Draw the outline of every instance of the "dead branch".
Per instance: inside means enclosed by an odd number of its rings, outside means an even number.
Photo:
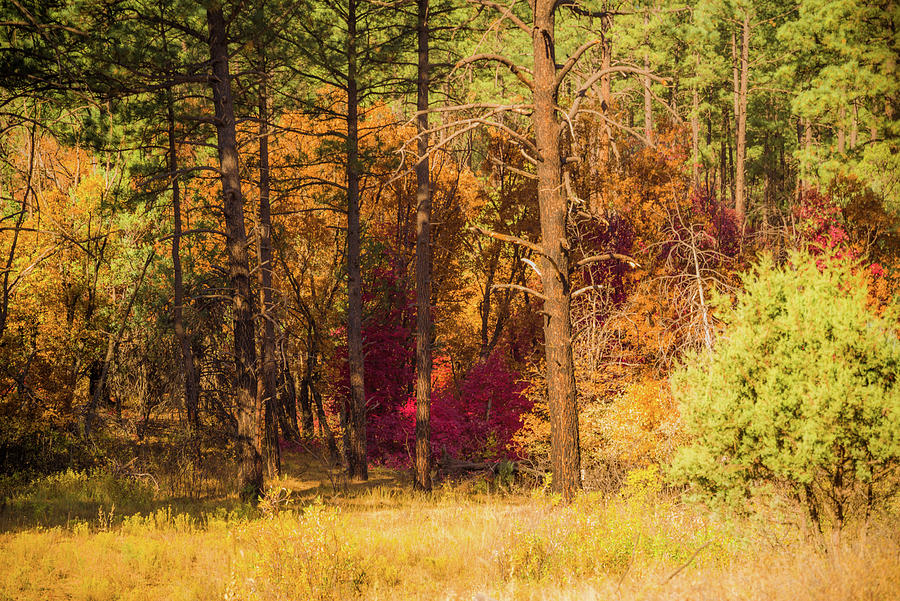
[[[520,29],[530,36],[532,33],[532,28],[530,27],[512,12],[511,7],[488,0],[468,0],[470,3],[480,5],[494,9],[501,13],[504,17],[508,19]]]
[[[515,236],[503,234],[484,229],[479,226],[471,226],[469,230],[501,241],[520,245],[531,250],[540,255],[546,256],[546,253],[541,246],[534,243]]]
[[[601,43],[601,39],[595,39],[587,42],[577,49],[573,53],[559,71],[556,78],[555,86],[557,90],[567,75],[585,53],[592,47]]]
[[[491,289],[511,289],[518,290],[536,297],[542,301],[546,301],[546,297],[542,294],[530,288],[523,286],[515,284],[496,284],[491,286]]]
[[[576,262],[575,267],[578,268],[583,267],[592,263],[615,259],[625,262],[632,268],[639,268],[640,266],[634,259],[626,255],[615,253],[604,253],[604,254],[587,257]]]
[[[470,56],[461,60],[454,66],[454,70],[468,64],[479,62],[496,62],[505,66],[523,83],[531,90],[534,91],[534,85],[527,75],[531,75],[531,71],[528,69],[515,64],[512,60],[504,56],[497,54],[483,53]]]

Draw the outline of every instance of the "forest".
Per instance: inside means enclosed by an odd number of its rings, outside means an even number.
[[[522,599],[892,599],[900,594],[900,8],[891,0],[0,0],[0,599],[475,599],[483,601]]]

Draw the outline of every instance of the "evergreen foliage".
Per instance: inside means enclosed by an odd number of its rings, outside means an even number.
[[[682,450],[675,460],[674,475],[722,501],[743,501],[762,487],[783,487],[801,501],[817,525],[828,519],[839,528],[853,511],[868,511],[893,490],[900,461],[900,349],[895,314],[876,315],[867,308],[865,280],[847,262],[794,252],[785,266],[778,266],[766,255],[754,270],[743,278],[744,287],[733,308],[728,297],[719,298],[717,307],[728,331],[711,353],[693,355],[673,375],[672,382],[687,430],[694,438],[693,445]]]

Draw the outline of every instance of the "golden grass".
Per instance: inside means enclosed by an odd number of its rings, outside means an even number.
[[[413,495],[399,475],[376,469],[372,478],[380,484],[349,484],[300,457],[287,461],[288,476],[278,484],[295,492],[290,505],[273,493],[265,511],[250,512],[228,499],[191,506],[184,502],[170,510],[160,498],[148,502],[146,511],[128,516],[97,506],[93,519],[69,519],[65,525],[41,526],[39,521],[61,522],[45,509],[50,497],[47,487],[37,489],[44,511],[28,518],[29,498],[12,498],[6,510],[21,513],[0,537],[0,599],[142,600],[237,599],[245,601],[339,599],[404,600],[660,600],[693,599],[790,600],[900,600],[900,532],[896,518],[885,518],[862,533],[846,533],[841,541],[806,540],[797,529],[768,522],[723,517],[670,499],[652,487],[637,486],[613,497],[585,494],[567,508],[540,494],[487,494],[456,486],[443,487],[429,496]]]

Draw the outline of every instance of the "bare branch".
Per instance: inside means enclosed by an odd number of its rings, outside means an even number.
[[[539,277],[543,277],[540,271],[535,262],[534,262],[527,258],[523,257],[522,256],[521,260],[524,264],[525,263],[531,267]]]
[[[494,2],[491,0],[468,0],[470,3],[492,8],[501,13],[504,17],[508,19],[520,29],[530,36],[532,33],[532,28],[530,27],[512,12],[511,6],[516,5],[514,1],[512,5],[508,6]]]
[[[545,252],[539,245],[515,236],[497,233],[477,226],[471,226],[469,230],[495,239],[519,245],[529,249],[543,256],[547,256]]]
[[[531,90],[533,91],[534,87],[533,83],[526,74],[531,75],[531,71],[527,68],[516,65],[513,61],[508,58],[498,54],[494,54],[485,53],[471,56],[461,60],[454,66],[454,70],[465,65],[483,61],[500,63],[509,68],[512,73]]]
[[[556,77],[555,88],[558,89],[567,75],[585,53],[592,47],[601,43],[601,39],[595,39],[587,42],[577,49],[562,66]]]
[[[523,286],[515,284],[498,284],[490,286],[493,289],[513,289],[521,291],[534,296],[538,298],[543,301],[547,300],[544,295],[530,288]]]
[[[640,75],[661,83],[666,84],[666,80],[646,69],[628,65],[618,65],[599,70],[594,72],[577,91],[569,111],[569,117],[572,118],[577,115],[581,102],[586,95],[587,91],[591,89],[595,83],[605,76],[614,73],[623,73]]]
[[[492,163],[502,167],[510,172],[528,179],[537,180],[537,175],[528,172],[511,166],[504,162],[491,156],[489,159]]]
[[[576,262],[575,267],[578,268],[586,266],[593,263],[605,261],[612,259],[616,259],[626,263],[633,268],[640,268],[639,264],[635,262],[633,258],[619,253],[604,253],[604,254],[587,257]]]
[[[572,299],[576,298],[587,292],[594,290],[601,291],[600,286],[596,284],[592,284],[576,290],[570,295]]]

